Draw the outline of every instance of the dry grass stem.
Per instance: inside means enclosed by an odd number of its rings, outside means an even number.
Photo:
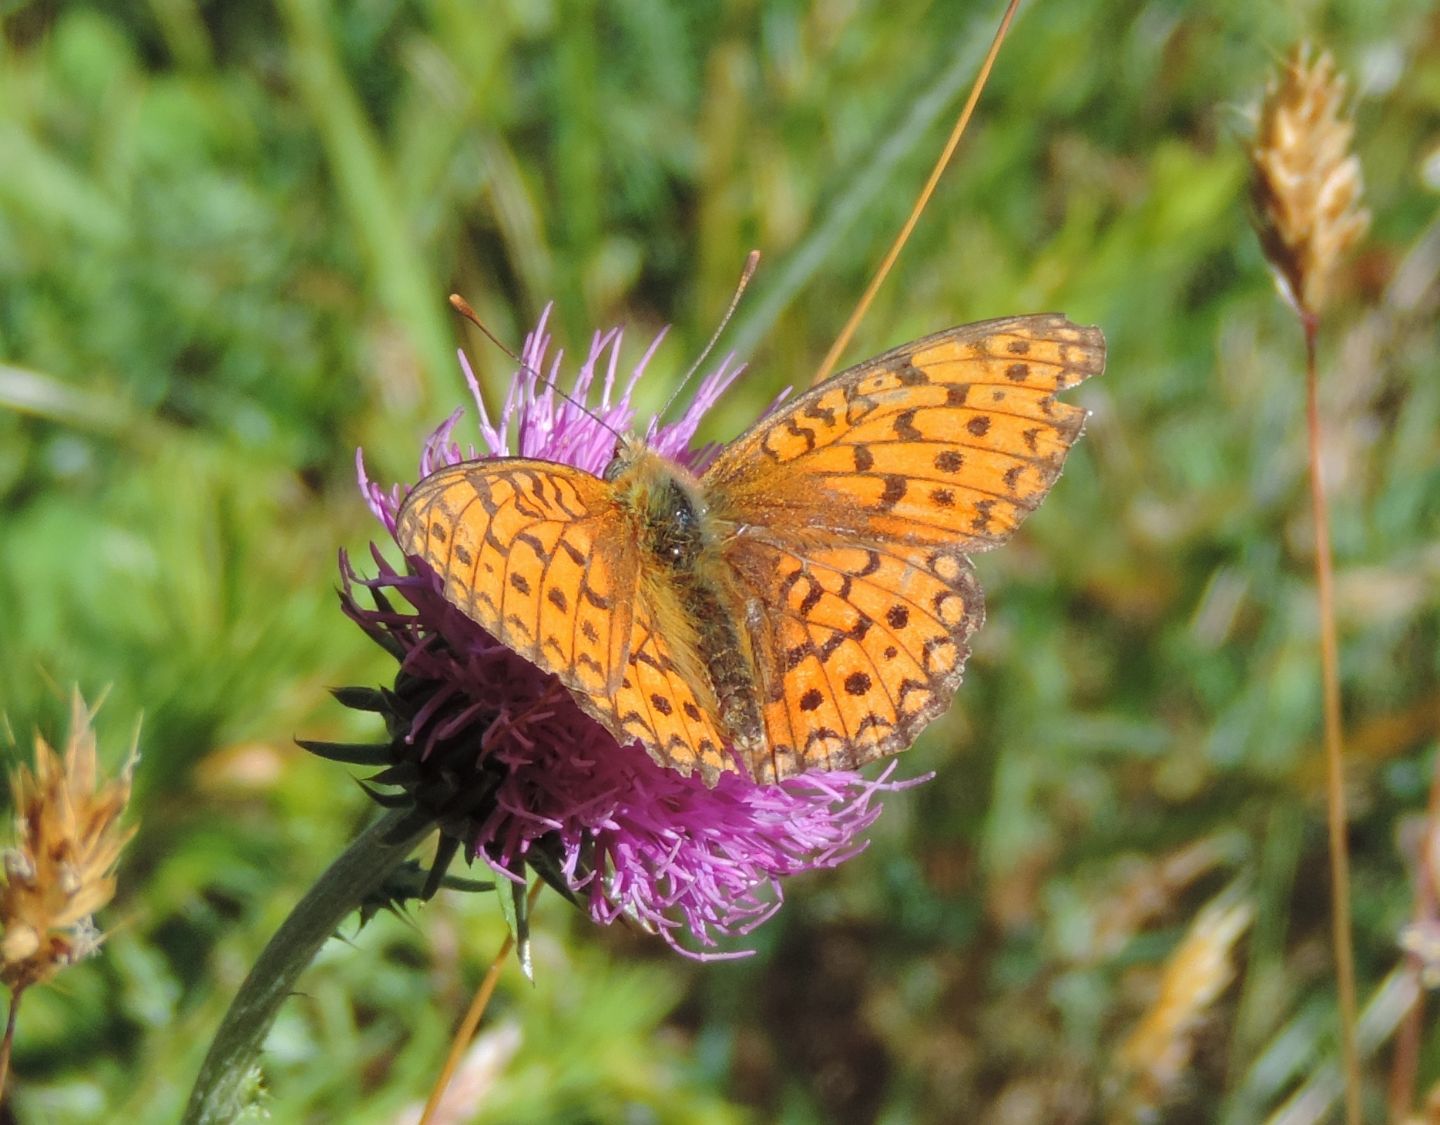
[[[119,826],[132,789],[129,764],[118,778],[106,781],[99,775],[90,713],[78,695],[73,699],[70,733],[62,756],[37,735],[34,769],[21,765],[11,777],[16,843],[4,852],[4,880],[0,890],[0,979],[15,994],[54,975],[60,969],[93,953],[102,940],[91,916],[112,898],[115,887],[114,871],[120,852],[135,830]]]
[[[1369,213],[1360,206],[1363,184],[1359,159],[1349,151],[1355,126],[1344,114],[1345,83],[1328,52],[1314,58],[1307,43],[1294,48],[1279,79],[1271,83],[1260,111],[1256,138],[1250,153],[1254,169],[1254,192],[1258,228],[1264,249],[1286,297],[1302,316],[1313,317],[1323,311],[1339,262],[1368,229]]]
[[[419,1125],[433,1125],[448,1118],[446,1096],[452,1079],[461,1068],[468,1049],[496,987],[502,970],[515,944],[515,935],[511,932],[505,938],[495,956],[452,1040],[450,1051],[436,1079],[426,1103],[419,1117]],[[545,882],[537,878],[528,891],[528,904],[532,909]]]
[[[1327,52],[1316,57],[1303,42],[1293,50],[1278,80],[1271,83],[1259,115],[1256,138],[1251,153],[1258,232],[1283,294],[1299,315],[1306,343],[1306,411],[1319,617],[1327,782],[1327,823],[1332,872],[1332,914],[1344,1062],[1347,1120],[1355,1125],[1361,1121],[1360,1065],[1356,1042],[1357,998],[1349,914],[1349,863],[1345,840],[1346,818],[1343,784],[1343,740],[1328,509],[1320,471],[1322,440],[1318,400],[1317,341],[1319,323],[1341,259],[1368,229],[1369,215],[1360,205],[1363,184],[1359,161],[1350,151],[1355,126],[1344,114],[1345,83]]]

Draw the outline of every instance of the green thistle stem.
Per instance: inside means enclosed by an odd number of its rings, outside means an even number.
[[[295,982],[346,916],[383,885],[384,880],[434,828],[433,822],[416,823],[413,808],[391,811],[370,826],[338,857],[302,899],[270,940],[241,986],[212,1041],[182,1119],[185,1125],[204,1125],[232,1121],[243,1111],[256,1057],[282,1003],[292,992]]]

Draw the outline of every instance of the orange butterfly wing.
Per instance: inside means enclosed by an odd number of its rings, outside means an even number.
[[[508,647],[559,679],[582,705],[623,743],[638,739],[659,756],[687,770],[698,763],[711,774],[727,767],[707,703],[695,698],[693,630],[666,609],[665,591],[646,581],[635,528],[607,482],[564,464],[513,458],[450,465],[425,478],[408,494],[397,519],[397,539],[406,554],[419,557],[442,579],[444,597]]]
[[[721,772],[736,768],[715,723],[715,705],[705,678],[694,671],[702,666],[692,625],[676,607],[664,607],[665,598],[652,595],[638,597],[633,630],[633,643],[624,678],[610,701],[580,699],[581,704],[610,728],[622,745],[638,739],[656,760],[687,775],[697,768],[711,785]],[[613,723],[595,707],[610,707]]]
[[[397,539],[405,553],[420,557],[441,577],[445,598],[512,650],[558,676],[571,689],[586,693],[606,692],[619,685],[629,648],[633,597],[637,582],[638,554],[604,482],[579,470],[553,463],[514,458],[452,465],[425,478],[408,495],[397,518]]]
[[[1104,341],[1098,329],[1076,326],[1056,314],[1002,319],[952,329],[895,349],[818,385],[726,447],[702,480],[713,518],[735,528],[724,550],[752,626],[769,757],[749,765],[758,777],[782,777],[809,767],[846,768],[901,750],[948,705],[959,683],[969,636],[984,618],[981,595],[964,552],[999,545],[1045,497],[1087,416],[1082,408],[1059,401],[1054,394],[1104,369]]]

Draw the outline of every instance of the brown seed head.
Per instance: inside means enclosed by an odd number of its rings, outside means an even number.
[[[87,709],[77,693],[72,704],[71,728],[63,758],[37,735],[34,771],[21,764],[11,776],[17,843],[4,852],[3,884],[0,888],[0,981],[16,992],[48,978],[64,966],[88,956],[98,948],[101,938],[90,917],[114,896],[114,868],[120,852],[135,830],[118,825],[132,788],[129,763],[118,778],[106,781],[98,776],[95,738]]]
[[[1354,126],[1342,113],[1346,85],[1327,51],[1314,58],[1308,44],[1301,43],[1292,52],[1280,77],[1271,81],[1259,115],[1257,134],[1250,152],[1254,174],[1253,193],[1260,239],[1285,296],[1303,316],[1315,316],[1323,309],[1340,258],[1358,242],[1369,226],[1369,213],[1359,205],[1364,186],[1358,158],[1349,152]]]

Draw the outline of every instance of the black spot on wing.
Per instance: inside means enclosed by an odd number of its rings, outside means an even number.
[[[816,435],[813,429],[799,425],[793,416],[785,421],[785,430],[792,436],[799,438],[805,442],[807,453],[814,450],[816,446]]]
[[[609,611],[612,605],[611,599],[598,594],[587,581],[583,581],[581,587],[581,598],[595,608],[604,611]]]
[[[900,412],[892,422],[892,428],[898,438],[904,441],[924,441],[924,435],[914,424],[917,411],[912,409]]]
[[[809,403],[803,412],[805,416],[822,421],[826,427],[834,427],[836,420],[836,415],[834,409],[822,405],[822,399],[816,398],[813,402]]]
[[[914,365],[913,361],[908,359],[895,368],[895,375],[898,382],[901,386],[911,387],[916,386],[924,386],[930,384],[930,378],[919,368]]]
[[[550,553],[538,537],[528,532],[522,531],[516,534],[515,543],[529,548],[536,558],[543,561],[550,559]]]
[[[606,671],[597,660],[588,653],[582,651],[575,656],[575,662],[578,667],[587,668],[595,673],[599,677],[603,677]]]
[[[884,477],[885,484],[884,489],[877,506],[881,511],[891,511],[905,495],[908,487],[906,479],[902,476],[894,474],[889,474]]]
[[[587,556],[577,547],[562,536],[557,545],[575,565],[582,566],[587,563]]]

